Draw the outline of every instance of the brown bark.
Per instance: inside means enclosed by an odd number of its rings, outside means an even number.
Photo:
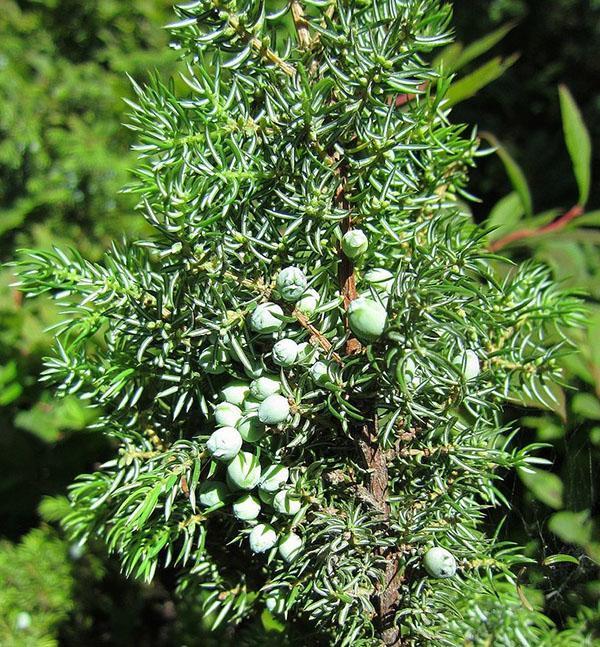
[[[387,498],[387,492],[389,479],[385,452],[378,441],[377,421],[375,411],[371,411],[369,420],[361,427],[357,437],[357,447],[369,476],[367,486],[370,499],[380,512],[385,522],[389,517],[390,510]],[[392,647],[401,645],[399,629],[394,622],[394,616],[399,596],[399,587],[402,581],[402,575],[399,571],[399,562],[396,554],[384,554],[386,565],[383,581],[378,590],[376,602],[377,622],[383,643]],[[358,296],[353,262],[339,248],[339,280],[340,290],[346,311],[354,299]],[[342,181],[336,195],[337,204],[349,210],[349,205],[345,198],[346,190],[343,168],[340,168],[340,176]],[[350,335],[346,344],[346,355],[352,355],[361,351],[362,345],[358,340]],[[344,233],[352,229],[352,220],[350,212],[344,223]],[[349,330],[348,318],[346,316],[345,329]]]

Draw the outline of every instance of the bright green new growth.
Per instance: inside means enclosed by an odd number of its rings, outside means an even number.
[[[179,8],[172,35],[188,64],[184,96],[157,80],[138,91],[131,126],[138,135],[140,160],[132,187],[155,236],[111,249],[101,266],[61,252],[26,252],[20,267],[22,289],[33,295],[52,290],[66,307],[55,356],[48,360],[45,375],[64,394],[78,393],[106,412],[97,426],[121,444],[115,459],[74,483],[67,528],[74,538],[103,537],[129,574],[149,579],[162,564],[179,568],[181,592],[205,590],[205,613],[233,625],[263,612],[274,591],[286,602],[275,607],[329,645],[456,644],[456,636],[488,637],[481,617],[493,616],[507,600],[514,607],[516,571],[525,560],[517,549],[500,544],[485,524],[485,510],[506,501],[497,483],[504,471],[536,462],[529,449],[515,450],[498,422],[504,401],[520,396],[548,404],[558,372],[554,359],[562,343],[560,329],[578,321],[579,304],[552,286],[546,270],[530,265],[499,277],[481,231],[464,214],[467,174],[478,148],[475,136],[450,123],[444,97],[450,82],[437,76],[430,62],[436,48],[451,42],[449,6],[437,0],[270,2],[268,14],[259,0],[200,0]],[[539,613],[521,613],[489,639],[499,644],[536,643],[548,622]],[[433,579],[423,558],[431,546],[445,547],[460,566],[452,578]],[[359,228],[369,235],[358,268],[339,246],[347,232]],[[232,428],[230,407],[214,408],[224,401],[245,413]],[[268,394],[270,381],[276,376],[281,388]],[[260,426],[252,431],[241,426],[254,418]]]

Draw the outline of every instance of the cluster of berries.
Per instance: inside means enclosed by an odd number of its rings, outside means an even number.
[[[251,550],[256,553],[268,552],[277,545],[280,556],[289,562],[299,555],[303,545],[301,537],[292,531],[278,533],[271,523],[278,517],[295,517],[303,508],[302,496],[289,483],[290,475],[288,467],[277,463],[261,464],[260,452],[249,451],[244,445],[258,445],[271,428],[284,428],[291,415],[290,401],[283,392],[282,380],[275,373],[263,372],[252,381],[234,380],[226,384],[218,393],[219,403],[214,406],[215,430],[206,441],[206,450],[215,462],[225,464],[226,481],[206,480],[200,488],[200,504],[207,508],[223,507],[229,503],[235,517],[249,526],[248,538]],[[248,318],[248,327],[261,339],[275,338],[270,354],[274,372],[278,367],[282,372],[299,366],[308,373],[317,387],[325,387],[331,382],[332,368],[330,361],[318,360],[316,349],[307,341],[299,342],[285,333],[286,319],[282,306],[277,303],[269,301],[257,305]],[[394,275],[381,267],[365,271],[363,277],[378,299],[362,296],[351,302],[348,311],[348,322],[353,333],[361,342],[370,343],[383,336],[387,323],[387,305],[394,283]],[[292,266],[279,271],[276,281],[276,291],[282,301],[293,304],[296,310],[311,318],[319,306],[319,294],[308,286],[307,277],[300,268]],[[346,233],[342,240],[342,248],[348,259],[357,260],[368,249],[368,239],[359,228]],[[454,360],[468,380],[476,377],[480,370],[478,355],[468,349]],[[425,569],[434,577],[447,577],[454,574],[456,567],[448,568],[448,559],[454,559],[450,553],[444,555],[443,572],[429,564],[441,549],[433,549],[424,556]],[[420,385],[419,371],[411,357],[398,365],[413,386]]]

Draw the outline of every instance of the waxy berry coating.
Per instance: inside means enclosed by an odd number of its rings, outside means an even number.
[[[387,321],[387,313],[384,307],[379,303],[365,297],[361,297],[351,302],[348,311],[350,327],[352,331],[360,341],[367,342],[371,342],[376,340],[381,337],[385,329]]]
[[[287,562],[291,562],[299,556],[303,543],[301,538],[297,534],[290,532],[283,537],[279,542],[278,549],[280,556]]]
[[[207,441],[206,447],[212,457],[218,460],[225,461],[233,459],[238,453],[242,446],[242,438],[239,432],[234,427],[223,427],[213,432]]]
[[[228,482],[232,487],[245,490],[251,490],[258,485],[261,479],[261,468],[257,456],[249,452],[239,452],[227,467],[227,476]]]
[[[258,415],[260,422],[269,425],[276,425],[286,420],[290,413],[290,408],[288,400],[283,396],[277,394],[273,394],[266,398],[260,405],[258,411]]]
[[[273,527],[267,524],[259,524],[253,528],[249,536],[250,549],[255,553],[262,553],[267,551],[274,547],[277,542],[277,535]]]
[[[260,334],[267,334],[276,332],[282,329],[285,324],[283,320],[283,310],[278,304],[267,302],[258,305],[252,313],[249,322],[251,329]]]
[[[423,566],[430,576],[439,579],[446,579],[454,576],[457,569],[456,561],[453,555],[447,550],[441,547],[433,547],[426,552],[423,558]]]
[[[366,234],[360,229],[353,229],[344,234],[341,245],[344,253],[349,259],[355,259],[361,256],[367,251],[369,243]]]

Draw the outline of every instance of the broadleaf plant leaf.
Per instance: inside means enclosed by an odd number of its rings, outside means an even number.
[[[520,198],[526,217],[532,217],[533,213],[533,201],[530,188],[523,170],[501,142],[492,133],[485,133],[481,136],[491,143],[494,147],[504,166],[512,186]]]
[[[580,111],[569,89],[562,84],[559,88],[559,93],[565,142],[572,161],[575,176],[579,190],[579,204],[585,206],[589,197],[591,181],[591,167],[592,149],[590,136]]]

